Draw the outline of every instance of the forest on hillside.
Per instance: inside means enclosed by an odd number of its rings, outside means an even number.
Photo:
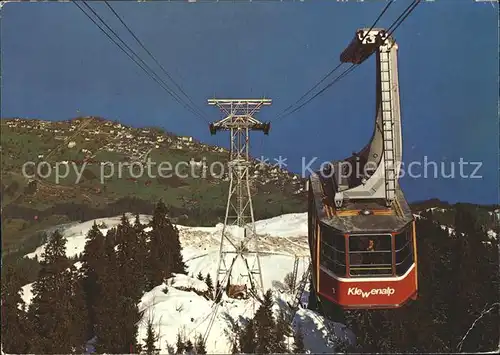
[[[48,240],[42,260],[8,264],[2,268],[2,348],[7,353],[81,353],[83,345],[90,339],[97,336],[96,353],[132,353],[158,354],[157,339],[153,325],[149,322],[147,336],[142,347],[137,338],[139,321],[143,316],[138,307],[141,297],[152,288],[161,284],[174,274],[186,274],[186,267],[182,258],[178,230],[167,216],[167,207],[161,202],[156,205],[147,233],[137,217],[132,224],[124,215],[120,224],[103,235],[95,223],[89,232],[83,254],[75,259],[67,259],[65,251],[66,239],[56,230]],[[419,298],[398,310],[345,311],[346,324],[357,336],[357,347],[340,347],[347,352],[387,353],[402,352],[471,352],[496,350],[499,343],[499,311],[498,240],[489,238],[486,229],[469,208],[458,205],[454,211],[454,229],[451,233],[437,221],[432,211],[422,212],[417,221],[417,237],[419,269]],[[283,312],[277,315],[272,313],[273,295],[268,291],[254,317],[241,324],[234,322],[228,331],[233,353],[259,353],[304,352],[304,342],[302,330],[293,331]],[[176,343],[169,347],[174,354],[206,354],[201,333],[191,339],[186,339],[179,332]],[[26,284],[26,269],[37,264],[31,305],[27,306],[21,298],[21,287]],[[209,276],[198,275],[198,279],[206,281],[210,291],[202,296],[213,299],[213,285]],[[294,338],[292,346],[287,346],[286,337]],[[80,269],[74,266],[76,260],[80,261]]]
[[[96,353],[130,353],[159,354],[158,339],[152,320],[147,322],[147,335],[142,345],[137,339],[139,322],[143,319],[144,311],[139,310],[138,305],[143,295],[175,274],[186,274],[186,267],[182,259],[179,232],[168,217],[165,204],[158,202],[149,225],[142,225],[137,214],[133,225],[124,214],[120,224],[103,235],[96,223],[89,230],[84,251],[78,258],[66,258],[66,238],[57,229],[48,239],[33,287],[33,299],[27,306],[22,298],[21,289],[27,280],[21,273],[30,263],[9,264],[2,272],[2,350],[10,354],[33,353],[59,354],[66,353],[82,353],[89,340],[96,339],[92,344]],[[276,318],[271,310],[274,303],[272,292],[268,291],[255,315],[240,329],[238,323],[233,322],[230,339],[234,353],[254,351],[269,352],[287,352],[286,336],[295,336],[291,350],[303,353],[303,337],[300,331],[294,334],[282,311]],[[205,345],[200,333],[192,339],[187,338],[179,331],[176,344],[167,345],[171,354],[206,354]],[[197,290],[191,289],[208,300],[214,298],[214,287],[209,273],[205,278],[200,274],[197,278],[207,283],[208,291],[200,294]],[[77,259],[82,264],[79,269],[74,264]],[[216,284],[220,296],[223,289]],[[146,233],[145,227],[151,227]],[[168,286],[163,292],[168,293]]]
[[[2,277],[2,304],[4,312],[2,319],[2,346],[7,353],[81,353],[87,340],[98,334],[97,353],[130,353],[131,349],[140,349],[137,339],[137,324],[143,317],[137,306],[145,292],[160,284],[174,273],[185,273],[185,266],[182,259],[178,231],[166,216],[167,209],[163,203],[158,203],[149,226],[152,230],[145,232],[137,214],[135,224],[130,224],[128,218],[123,216],[120,224],[103,235],[95,223],[88,233],[84,252],[80,259],[81,267],[77,270],[73,261],[66,257],[66,240],[59,231],[55,231],[48,241],[41,260],[37,278],[33,285],[33,300],[27,308],[18,292],[23,285],[15,268],[10,264]]]

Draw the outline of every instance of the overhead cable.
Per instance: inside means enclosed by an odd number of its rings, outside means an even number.
[[[198,118],[205,120],[204,117],[195,111],[181,100],[176,93],[172,91],[164,81],[160,78],[156,78],[151,72],[157,76],[158,76],[128,45],[118,36],[114,30],[110,28],[102,18],[97,14],[93,8],[88,5],[85,1],[82,1],[82,4],[90,10],[111,32],[129,51],[139,59],[140,63],[128,52],[100,25],[75,1],[72,2],[96,25],[115,45],[116,45],[136,64],[152,79],[159,84],[161,88],[165,91],[171,96],[180,104],[195,115]]]
[[[203,112],[193,101],[190,97],[183,89],[173,78],[164,67],[151,52],[147,48],[139,38],[135,34],[125,22],[121,16],[117,12],[109,3],[108,1],[103,1],[122,24],[137,42],[152,59],[161,69],[166,76],[168,77],[181,93],[188,99],[192,106],[200,112],[204,116]]]
[[[293,106],[297,104],[314,90],[329,77],[345,63],[340,62],[338,65],[325,75],[324,74],[323,78],[297,100],[282,111],[282,113],[277,116],[277,119],[281,118],[295,112],[306,104],[301,105],[297,108],[288,113],[287,113]],[[380,19],[392,4],[394,0],[390,0],[383,9],[371,26],[369,32],[368,30],[362,40],[364,40],[370,31],[373,29]],[[334,79],[335,82],[338,82],[338,79]],[[326,87],[331,87],[331,83]],[[306,102],[309,102],[313,99],[311,99]],[[316,94],[313,98],[318,96]]]

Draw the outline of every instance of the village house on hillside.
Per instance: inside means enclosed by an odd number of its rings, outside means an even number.
[[[189,136],[182,136],[178,138],[181,139],[179,140],[186,142],[193,142],[193,137]]]

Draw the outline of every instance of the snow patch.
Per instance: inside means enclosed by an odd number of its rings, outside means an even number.
[[[287,214],[255,222],[257,234],[266,234],[275,237],[284,237],[307,236],[308,232],[308,217],[307,213],[294,213],[290,214]]]
[[[495,239],[496,241],[497,237],[497,233],[496,232],[492,230],[488,230],[487,233],[487,234],[490,239]]]
[[[443,230],[447,230],[450,236],[451,235],[454,233],[454,229],[445,225],[440,225],[441,229]]]
[[[149,318],[159,334],[159,341],[157,345],[160,349],[160,353],[167,353],[169,345],[175,345],[177,333],[181,332],[187,338],[193,340],[196,335],[204,335],[214,313],[215,305],[211,302],[193,292],[182,291],[170,287],[165,295],[163,291],[166,285],[162,284],[144,295],[138,308],[144,312],[144,317],[139,327],[138,339],[146,339],[147,322]],[[234,318],[241,316],[253,316],[252,307],[244,301],[231,300],[231,302],[223,300],[220,305],[207,340],[206,346],[208,353],[230,353],[230,342],[224,331],[229,325],[229,314]]]
[[[431,208],[429,208],[424,211],[434,211],[436,210],[440,212],[446,212],[447,210],[443,208],[433,207]]]
[[[22,292],[21,297],[24,302],[25,302],[26,306],[29,306],[33,297],[32,286],[33,288],[33,283],[29,283],[31,284],[24,285],[21,289]],[[21,309],[21,307],[17,307],[20,309]]]
[[[332,349],[328,346],[327,342],[338,339],[353,345],[356,343],[355,335],[343,324],[326,320],[315,312],[308,309],[299,309],[296,314],[292,324],[295,330],[297,329],[300,323],[304,337],[304,347],[312,353],[332,353]],[[334,334],[329,334],[328,328],[333,330]]]
[[[182,274],[174,274],[175,276],[167,280],[167,285],[181,290],[184,289],[193,289],[200,292],[204,292],[208,291],[208,287],[205,282]]]
[[[117,217],[94,219],[96,220],[91,220],[70,226],[62,231],[63,236],[67,238],[66,249],[66,253],[67,257],[73,257],[83,253],[86,241],[86,236],[88,232],[93,226],[94,222],[99,226],[105,225],[107,227],[105,228],[98,227],[105,236],[108,230],[120,224],[122,216],[115,216]],[[36,248],[34,252],[25,255],[25,257],[32,258],[38,257],[41,261],[41,256],[45,250],[45,244],[37,248]],[[141,223],[145,224],[149,223],[151,216],[149,215],[140,215],[139,218]],[[125,214],[131,224],[133,224],[135,220],[135,216],[132,214]]]

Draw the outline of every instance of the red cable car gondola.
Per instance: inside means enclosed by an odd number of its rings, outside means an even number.
[[[415,299],[417,295],[417,253],[415,235],[415,223],[408,205],[399,190],[396,204],[401,206],[397,208],[390,208],[374,203],[348,203],[342,208],[336,208],[329,202],[319,198],[323,193],[321,178],[319,174],[311,175],[309,190],[309,241],[313,266],[313,285],[318,297],[335,303],[345,309],[360,308],[395,308],[401,306],[410,299]],[[370,215],[365,215],[363,211],[369,211]]]
[[[333,303],[345,309],[396,308],[417,297],[417,254],[414,217],[398,183],[402,146],[397,67],[397,44],[382,29],[358,30],[355,38],[341,56],[341,61],[359,64],[375,52],[377,59],[377,110],[374,134],[369,144],[357,154],[342,161],[333,162],[324,169],[311,175],[309,179],[309,241],[313,270],[312,286],[319,300]]]

